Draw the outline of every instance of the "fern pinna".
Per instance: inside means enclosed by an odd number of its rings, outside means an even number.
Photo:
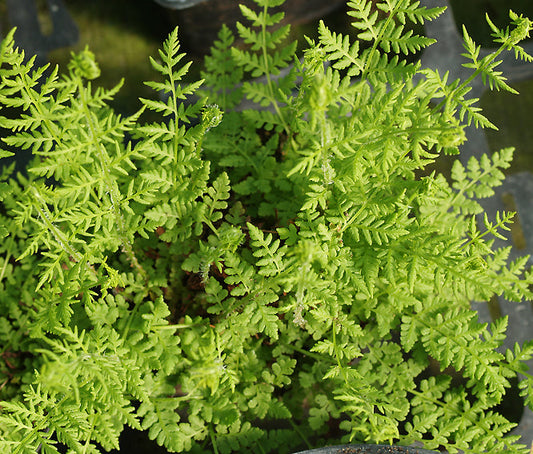
[[[533,354],[533,342],[502,352],[507,319],[481,325],[469,303],[502,295],[516,302],[532,297],[526,257],[509,263],[509,248],[494,249],[494,236],[503,238],[513,213],[501,213],[489,220],[477,199],[492,196],[512,158],[511,148],[452,167],[451,177],[421,172],[441,154],[458,154],[466,126],[494,127],[468,95],[473,78],[480,76],[492,88],[512,91],[497,68],[499,54],[511,49],[519,59],[533,60],[518,43],[529,35],[532,22],[511,12],[511,27],[501,31],[488,19],[499,48],[480,59],[478,45],[463,31],[472,78],[455,81],[408,58],[434,41],[414,34],[408,23],[422,24],[439,16],[444,8],[426,8],[413,0],[349,1],[348,10],[356,36],[335,32],[320,22],[317,37],[300,56],[283,21],[282,0],[255,0],[256,8],[242,6],[243,22],[236,25],[237,37],[225,26],[206,61],[201,81],[191,80],[175,29],[152,62],[158,80],[146,83],[155,91],[132,116],[119,115],[110,105],[121,84],[111,89],[94,87],[100,70],[89,48],[74,55],[65,73],[56,68],[37,68],[14,45],[12,32],[1,42],[0,124],[7,131],[1,156],[31,152],[33,160],[24,174],[6,166],[1,175],[0,341],[1,451],[6,453],[63,452],[96,453],[119,447],[119,436],[126,425],[143,431],[170,452],[292,452],[303,448],[341,442],[387,442],[469,453],[529,452],[510,431],[514,426],[497,409],[516,375],[525,402],[531,409],[533,380],[526,364]],[[146,110],[161,116],[158,122],[143,121]]]

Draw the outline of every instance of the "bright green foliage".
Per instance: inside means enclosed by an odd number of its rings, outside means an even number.
[[[444,9],[427,9],[410,0],[351,1],[349,14],[359,35],[357,42],[320,24],[318,37],[300,57],[277,8],[283,0],[255,0],[257,8],[241,7],[244,19],[236,28],[245,44],[235,47],[231,30],[224,26],[205,65],[202,81],[190,81],[175,29],[152,64],[160,81],[146,83],[155,91],[138,112],[125,118],[109,106],[120,85],[110,90],[94,87],[100,70],[88,48],[75,56],[63,75],[57,68],[37,68],[14,48],[13,32],[2,42],[0,56],[0,126],[12,131],[2,142],[19,153],[34,153],[27,175],[14,175],[6,168],[0,176],[1,221],[0,270],[0,452],[6,453],[60,452],[95,453],[116,448],[125,425],[144,431],[171,452],[290,452],[310,446],[349,441],[423,443],[427,448],[469,453],[528,453],[509,432],[513,426],[497,410],[513,378],[520,374],[519,387],[527,406],[533,408],[533,377],[525,364],[533,355],[533,342],[502,352],[507,319],[481,325],[469,303],[500,295],[517,302],[532,297],[533,274],[526,269],[527,257],[509,263],[509,248],[493,249],[493,239],[509,229],[512,213],[500,213],[490,220],[476,199],[492,196],[513,156],[510,149],[454,165],[450,181],[438,174],[419,176],[441,153],[458,154],[466,125],[492,126],[468,95],[473,78],[480,75],[490,88],[510,90],[497,68],[500,53],[512,49],[519,58],[531,60],[518,43],[530,33],[531,21],[511,13],[511,28],[499,31],[489,20],[500,49],[480,59],[479,48],[465,31],[465,47],[473,77],[448,83],[448,75],[404,61],[404,55],[420,51],[433,41],[413,34],[404,24],[435,19]],[[159,122],[143,123],[145,109],[161,115]]]

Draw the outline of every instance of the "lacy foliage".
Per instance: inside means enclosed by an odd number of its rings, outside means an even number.
[[[513,426],[496,410],[517,373],[526,404],[533,409],[533,378],[524,363],[533,355],[533,342],[502,352],[507,320],[481,325],[469,303],[503,295],[514,302],[531,297],[532,274],[526,268],[526,258],[509,263],[509,248],[494,250],[492,240],[508,228],[513,213],[500,213],[494,221],[483,215],[477,199],[492,196],[513,156],[509,148],[463,165],[456,161],[449,182],[442,174],[419,175],[441,154],[458,153],[466,125],[491,126],[469,94],[472,78],[479,76],[492,88],[511,90],[497,69],[497,55],[506,50],[531,61],[518,43],[530,33],[531,21],[511,13],[511,29],[499,30],[489,21],[500,49],[480,59],[479,48],[465,31],[465,47],[473,77],[457,81],[404,59],[431,44],[433,40],[415,35],[407,24],[435,19],[444,9],[428,9],[408,0],[350,1],[349,8],[358,41],[319,25],[318,37],[299,58],[277,8],[283,0],[255,0],[257,9],[242,7],[244,19],[236,28],[243,45],[234,47],[234,34],[225,26],[205,63],[203,81],[189,81],[176,30],[171,33],[157,57],[151,60],[158,80],[146,83],[155,91],[135,115],[122,116],[110,106],[120,85],[109,90],[93,86],[100,70],[88,48],[75,56],[63,76],[57,68],[35,68],[14,46],[12,33],[0,44],[0,125],[9,131],[2,156],[29,151],[35,156],[26,174],[13,175],[10,167],[1,174],[0,317],[0,436],[0,451],[7,453],[57,452],[65,444],[72,452],[91,453],[117,448],[124,425],[141,430],[172,452],[286,452],[311,445],[343,441],[422,443],[429,449],[445,448],[450,452],[528,453],[509,432]],[[144,122],[144,111],[160,114],[160,122]],[[243,108],[244,98],[255,107]]]

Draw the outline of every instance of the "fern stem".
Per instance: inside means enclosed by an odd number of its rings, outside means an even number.
[[[133,250],[131,242],[127,237],[126,228],[123,215],[120,209],[119,202],[119,193],[117,188],[114,184],[109,169],[109,160],[106,154],[104,145],[98,142],[96,130],[88,105],[86,95],[86,90],[80,78],[78,82],[78,89],[85,117],[90,133],[90,138],[91,142],[94,146],[100,161],[100,165],[102,176],[106,186],[107,192],[114,214],[116,223],[118,227],[118,232],[119,238],[122,244],[122,250],[126,255],[131,265],[139,274],[146,283],[150,280],[147,273],[139,262]]]
[[[345,383],[348,383],[348,378],[346,374],[345,370],[341,363],[340,359],[340,355],[338,349],[338,345],[336,339],[336,333],[337,323],[336,316],[333,320],[332,327],[332,338],[334,350],[335,357],[337,365],[343,376]]]
[[[438,112],[450,99],[454,99],[453,93],[459,93],[473,82],[480,74],[484,72],[501,53],[509,46],[509,42],[504,42],[498,49],[492,53],[485,63],[476,69],[470,76],[451,92],[449,96],[445,96],[445,98],[433,109]]]
[[[122,249],[128,258],[132,266],[138,273],[141,276],[145,283],[149,284],[149,278],[148,274],[141,264],[140,264],[134,251],[131,242],[126,238],[124,238]]]
[[[90,441],[95,428],[95,424],[96,416],[94,413],[92,416],[91,414],[91,427],[86,438],[82,453],[86,453],[88,448],[90,448]]]
[[[485,63],[485,64],[476,69],[472,75],[461,84],[455,91],[460,91],[468,85],[470,85],[473,80],[476,79],[479,74],[485,71],[485,69],[489,67],[496,58],[510,45],[506,42],[501,45],[496,51],[492,53]]]
[[[220,236],[217,229],[208,217],[204,216],[203,218],[203,222],[211,229],[214,234],[218,237]]]
[[[388,30],[388,26],[395,16],[395,9],[389,13],[385,23],[381,29],[379,35],[375,38],[371,49],[367,55],[368,55],[364,63],[364,69],[361,75],[361,81],[367,81],[368,72],[371,67],[372,60],[379,44],[383,38],[383,34],[385,30]],[[396,7],[400,2],[394,6]]]
[[[172,106],[172,110],[174,113],[173,117],[170,118],[170,122],[174,121],[174,130],[176,132],[173,136],[173,149],[174,155],[173,157],[174,163],[178,163],[178,154],[179,138],[179,134],[177,134],[178,128],[178,116],[177,118],[178,107],[176,89],[176,81],[174,80],[173,73],[174,69],[172,63],[167,60],[167,73],[169,76],[171,92]]]
[[[282,124],[283,128],[288,136],[290,136],[290,130],[286,122],[275,96],[273,86],[271,75],[271,71],[269,67],[268,60],[268,54],[266,33],[267,33],[265,20],[263,20],[261,26],[261,30],[262,42],[261,42],[263,62],[264,62],[265,74],[267,82],[269,92],[272,102],[272,104]],[[268,11],[269,6],[269,2],[265,2],[263,9],[263,13],[265,18],[266,18]]]
[[[35,97],[33,94],[37,92],[27,84],[27,77],[21,77],[19,81],[23,82],[26,95],[29,98],[32,105],[35,108],[43,122],[46,126],[46,131],[53,139],[57,144],[61,144],[61,138],[57,136],[54,131],[58,129],[50,126],[54,124],[50,117],[43,112],[42,105]],[[21,68],[19,63],[16,68],[18,73],[25,73]],[[56,65],[55,72],[54,82],[58,81],[57,80],[57,71],[58,67]],[[49,64],[46,64],[43,68],[43,70],[48,68]]]
[[[209,428],[209,432],[211,440],[213,447],[214,453],[217,454],[219,453],[216,441],[216,438],[214,434],[212,429],[212,425],[210,423]]]
[[[294,430],[300,437],[305,444],[309,449],[313,449],[314,445],[313,447],[312,445],[307,438],[303,433],[301,430],[295,423],[292,419],[289,419],[289,422]]]
[[[68,256],[73,258],[76,262],[80,262],[82,260],[83,256],[70,245],[68,239],[64,237],[62,232],[54,225],[50,219],[52,214],[48,210],[45,202],[34,185],[32,188],[36,203],[36,207],[39,217],[53,236],[61,248]]]
[[[193,394],[197,389],[197,385],[193,390],[185,395],[181,396],[161,397],[153,398],[154,403],[155,402],[166,402],[185,401],[192,400],[201,399],[204,397],[200,394],[194,395]]]
[[[4,278],[5,272],[7,268],[7,265],[11,257],[11,255],[9,251],[8,251],[4,259],[4,263],[1,270],[0,275],[0,282],[2,282]]]
[[[322,166],[323,178],[326,185],[332,184],[333,182],[330,171],[331,167],[329,159],[328,148],[330,147],[331,137],[329,125],[327,121],[327,116],[326,109],[323,109],[320,113],[320,128],[321,142]]]
[[[321,362],[329,359],[329,358],[317,354],[298,347],[288,344],[283,344],[283,346],[299,353],[303,354],[303,355]],[[333,358],[331,361],[334,362]]]
[[[354,221],[360,217],[361,213],[362,213],[366,210],[367,206],[367,202],[365,201],[359,208],[355,214],[346,216],[344,213],[342,215],[344,219],[343,225],[338,229],[338,232],[342,234],[347,228],[351,226]]]

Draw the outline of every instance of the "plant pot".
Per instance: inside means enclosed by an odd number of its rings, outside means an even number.
[[[294,454],[437,454],[437,452],[415,447],[395,446],[379,444],[378,445],[370,444],[352,444],[350,445],[342,445],[319,448],[306,451],[302,451]]]
[[[180,28],[180,37],[189,52],[197,54],[206,54],[216,38],[218,32],[224,23],[234,30],[233,24],[243,20],[239,6],[239,2],[253,9],[254,4],[248,0],[240,2],[233,0],[206,0],[191,7],[171,14],[173,20]],[[329,13],[342,6],[346,0],[292,0],[273,10],[285,12],[285,16],[282,23],[290,23],[296,25],[312,21]],[[167,5],[172,2],[166,1]]]

